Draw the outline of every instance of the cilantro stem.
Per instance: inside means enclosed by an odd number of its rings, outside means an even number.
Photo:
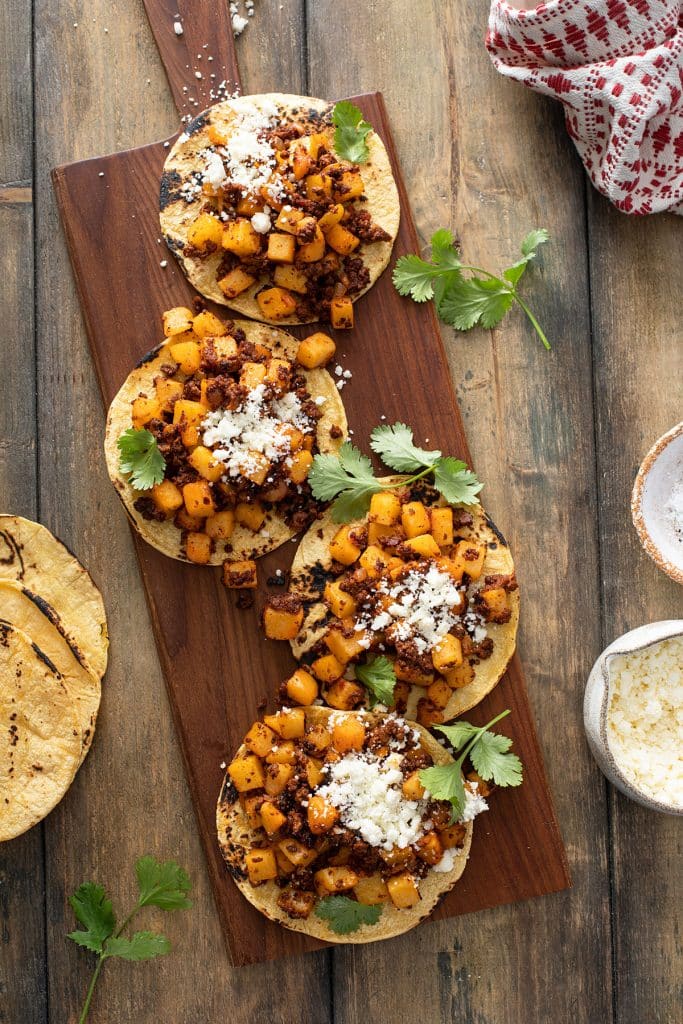
[[[104,954],[99,954],[98,961],[93,974],[90,985],[88,989],[85,1001],[79,1020],[78,1024],[84,1024],[87,1020],[93,995],[98,978],[103,966],[105,958]]]
[[[551,351],[551,346],[539,323],[529,307],[513,288],[511,292],[514,299],[522,308],[531,322],[544,346],[546,350]]]
[[[506,709],[487,724],[479,728],[465,747],[456,763],[461,766],[466,757],[479,740],[482,734],[487,731],[505,717],[511,713],[510,709]]]

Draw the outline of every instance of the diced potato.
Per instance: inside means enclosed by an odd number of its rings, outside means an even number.
[[[338,253],[342,255],[348,255],[354,251],[360,243],[360,239],[341,224],[335,224],[327,230],[325,237],[329,246]]]
[[[332,742],[334,747],[341,753],[345,753],[352,750],[362,750],[366,737],[366,730],[362,721],[355,717],[349,716],[339,721],[335,722],[332,729]]]
[[[198,342],[190,340],[172,344],[169,347],[170,354],[174,361],[179,364],[181,372],[188,375],[193,375],[199,368],[201,360],[201,351]]]
[[[311,727],[306,733],[306,747],[311,750],[317,753],[323,753],[329,746],[331,742],[331,733],[322,723]]]
[[[281,609],[267,604],[263,611],[263,624],[266,637],[273,640],[293,640],[297,635],[303,622],[304,614],[303,607],[293,610]]]
[[[339,818],[339,812],[336,807],[326,801],[322,796],[317,795],[313,795],[309,798],[307,810],[307,819],[309,828],[312,833],[318,835],[329,831]]]
[[[222,247],[240,257],[252,256],[259,252],[261,245],[261,237],[254,229],[249,219],[239,219],[227,223],[223,226]]]
[[[280,741],[278,737],[277,745],[265,756],[266,762],[270,764],[285,764],[292,765],[296,764],[297,758],[297,750],[293,741],[289,740]]]
[[[446,680],[449,686],[453,689],[460,688],[469,684],[474,678],[474,669],[468,661],[464,661],[461,665],[450,671],[446,676]]]
[[[296,245],[295,239],[291,234],[271,233],[268,238],[268,244],[267,255],[268,259],[274,262],[292,264],[294,260]]]
[[[179,509],[183,504],[183,495],[179,488],[172,481],[164,480],[150,488],[150,495],[157,508],[168,516]]]
[[[351,565],[358,559],[361,553],[362,549],[358,543],[352,529],[348,526],[343,526],[337,532],[330,543],[329,550],[332,558],[344,565]]]
[[[402,866],[408,863],[412,858],[412,851],[410,847],[401,847],[395,846],[388,850],[381,849],[379,852],[382,859],[388,866],[393,868]]]
[[[184,399],[180,399],[175,402],[173,413],[173,423],[188,426],[196,426],[203,420],[206,415],[206,408],[200,402]]]
[[[221,246],[223,238],[223,223],[217,218],[207,212],[199,214],[188,230],[187,239],[189,244],[199,251],[214,251]]]
[[[366,905],[373,905],[386,903],[390,899],[388,889],[386,883],[379,874],[359,878],[354,888],[354,894],[359,903]]]
[[[449,507],[438,507],[431,509],[431,533],[439,547],[447,547],[453,544],[454,531],[453,526],[453,510]]]
[[[360,171],[356,169],[344,171],[340,179],[335,179],[333,189],[335,197],[344,203],[351,201],[360,197],[364,191],[364,183]]]
[[[437,708],[432,701],[426,698],[422,698],[418,701],[416,718],[418,723],[422,725],[426,728],[430,728],[437,724],[442,724],[444,720],[442,709]]]
[[[246,195],[239,200],[236,207],[237,214],[241,216],[246,216],[250,218],[254,214],[263,210],[263,203],[261,199],[250,195]]]
[[[157,397],[144,397],[140,396],[133,401],[132,406],[132,421],[135,429],[142,429],[153,419],[160,418],[162,411],[162,407],[161,403]]]
[[[305,294],[307,290],[308,279],[303,271],[293,266],[281,264],[275,267],[273,274],[273,280],[275,285],[283,289],[301,294]]]
[[[309,152],[301,145],[296,145],[292,159],[292,167],[295,180],[300,180],[306,176],[311,168],[313,160]]]
[[[275,226],[278,231],[283,231],[291,234],[295,234],[298,223],[304,218],[304,211],[290,207],[281,210],[275,222]]]
[[[263,484],[270,469],[271,464],[270,461],[264,454],[254,450],[250,450],[248,454],[249,459],[248,463],[241,467],[241,471],[244,477],[259,486]]]
[[[328,176],[315,173],[307,176],[306,181],[306,186],[307,198],[315,200],[319,200],[323,198],[330,198],[332,194],[332,179]]]
[[[213,550],[213,540],[206,533],[200,532],[189,532],[185,539],[185,553],[188,560],[197,564],[209,564]]]
[[[258,532],[264,523],[266,514],[262,506],[259,502],[254,501],[250,503],[242,502],[236,504],[235,513],[236,522],[247,527],[253,531]]]
[[[191,329],[194,314],[188,307],[174,307],[164,312],[162,316],[162,320],[164,335],[168,337],[183,333]]]
[[[323,640],[330,651],[339,662],[345,665],[365,649],[359,641],[365,636],[362,631],[353,632],[351,636],[345,636],[342,630],[353,629],[353,620],[344,619],[339,626],[332,626]]]
[[[406,537],[410,539],[428,533],[431,525],[429,512],[422,502],[418,501],[413,501],[403,505],[401,513],[401,521]]]
[[[485,604],[487,613],[495,617],[507,612],[508,610],[508,600],[507,593],[503,587],[497,587],[485,590],[482,590],[479,595],[481,600]]]
[[[418,849],[417,856],[427,864],[432,865],[439,863],[443,856],[443,847],[439,837],[435,831],[432,831],[427,833],[418,840],[417,845]]]
[[[273,849],[261,849],[253,848],[246,853],[245,858],[245,864],[250,882],[252,885],[256,886],[278,877],[277,863]]]
[[[319,869],[314,875],[314,882],[317,892],[321,895],[344,892],[353,888],[359,880],[357,873],[345,866],[336,867],[332,866]]]
[[[208,520],[204,518],[189,515],[184,507],[179,508],[174,518],[174,523],[178,529],[193,532],[198,532],[203,530]]]
[[[181,398],[183,390],[183,384],[178,381],[160,376],[156,381],[155,385],[156,397],[160,404],[162,412],[171,412],[174,402]]]
[[[294,484],[301,484],[307,479],[310,469],[313,463],[313,456],[311,452],[306,450],[301,450],[292,455],[287,470],[287,474]]]
[[[418,771],[414,771],[405,777],[402,786],[402,791],[403,795],[407,800],[416,801],[422,799],[425,793],[425,789],[420,780]]]
[[[365,569],[370,578],[376,578],[380,576],[383,570],[388,564],[388,556],[378,546],[372,545],[364,550],[359,560],[360,565]]]
[[[441,550],[431,534],[423,534],[418,536],[413,537],[405,542],[405,546],[411,549],[416,555],[429,558],[438,556]]]
[[[442,710],[446,708],[452,695],[452,689],[444,678],[439,677],[426,689],[426,697],[434,704],[437,709]]]
[[[207,132],[209,139],[212,145],[224,145],[228,140],[223,131],[214,124],[210,124],[208,127]]]
[[[204,310],[194,316],[192,322],[192,328],[195,334],[201,339],[208,337],[218,337],[225,336],[228,332],[228,328],[218,317],[208,310]]]
[[[243,363],[240,374],[239,383],[244,387],[250,389],[254,389],[265,381],[267,370],[265,363],[248,361]]]
[[[282,739],[297,739],[304,736],[305,728],[305,712],[303,708],[294,708],[290,709],[284,709],[274,715],[264,716],[264,722],[279,735]]]
[[[406,909],[414,906],[420,901],[420,894],[416,883],[412,876],[407,872],[390,877],[387,881],[387,886],[390,898],[395,907],[402,909]]]
[[[324,697],[328,705],[338,710],[348,711],[358,706],[364,700],[366,692],[364,688],[357,683],[347,679],[341,678],[325,689],[324,693]]]
[[[265,772],[265,778],[264,787],[267,794],[271,796],[276,796],[283,792],[287,784],[294,775],[294,766],[286,764],[271,764],[267,765]]]
[[[313,160],[317,160],[318,155],[320,150],[328,148],[328,137],[325,132],[319,132],[317,133],[313,133],[309,136],[303,138],[302,141],[306,146]]]
[[[293,316],[296,311],[297,302],[293,295],[285,289],[280,287],[271,287],[258,292],[256,299],[262,314],[266,319],[276,321]]]
[[[264,794],[248,791],[250,795],[240,794],[239,801],[241,806],[252,828],[257,829],[261,826],[260,808],[265,799]]]
[[[255,561],[251,560],[230,561],[226,560],[223,564],[223,582],[225,586],[231,589],[252,589],[257,587],[257,571]]]
[[[256,282],[256,278],[240,267],[235,267],[220,279],[218,281],[218,285],[226,298],[232,299],[241,294],[249,288]]]
[[[399,657],[394,664],[394,669],[397,679],[406,681],[413,685],[417,685],[425,687],[429,686],[434,680],[434,674],[425,672],[414,666],[403,662]]]
[[[327,211],[318,221],[321,230],[326,233],[339,224],[344,214],[344,207],[340,202]]]
[[[460,573],[460,578],[465,572],[473,582],[480,578],[486,555],[486,546],[470,541],[464,540],[458,542],[450,557],[453,567],[453,574]]]
[[[206,520],[205,530],[208,536],[215,540],[228,540],[234,531],[235,521],[234,511],[230,509],[226,509],[216,513]]]
[[[278,843],[278,847],[291,863],[298,867],[306,867],[313,863],[317,856],[317,850],[308,848],[294,838],[287,838]]]
[[[216,512],[215,503],[208,482],[203,480],[184,485],[182,489],[185,507],[189,515],[204,518],[211,516]]]
[[[345,667],[331,654],[320,656],[311,665],[311,669],[316,678],[322,682],[328,683],[333,682],[342,676]]]
[[[383,491],[372,495],[369,508],[368,521],[372,522],[385,526],[392,526],[399,522],[401,518],[402,510],[401,503],[398,495],[391,491]]]
[[[431,654],[434,667],[437,671],[444,675],[454,668],[461,664],[463,659],[462,645],[459,639],[451,634],[446,634]]]
[[[351,617],[355,614],[357,607],[355,599],[343,589],[341,580],[334,580],[327,583],[324,590],[324,598],[333,614],[340,619],[345,619]]]
[[[263,759],[271,750],[276,740],[276,735],[264,722],[255,722],[248,731],[244,739],[244,744],[250,752]]]
[[[264,788],[265,776],[263,766],[259,758],[251,753],[233,760],[228,767],[228,773],[234,785],[238,792],[244,792],[250,790]]]
[[[296,867],[277,846],[275,849],[275,853],[278,869],[279,877],[287,877],[293,873],[296,869]]]
[[[335,329],[352,329],[354,325],[354,314],[353,305],[351,299],[345,296],[332,299],[330,305],[330,322]]]
[[[335,342],[326,334],[322,332],[315,332],[300,342],[297,353],[297,359],[298,363],[308,369],[316,368],[327,364],[335,354],[336,350]]]
[[[324,774],[322,770],[322,763],[312,758],[308,758],[305,769],[307,782],[311,789],[315,789],[320,785],[324,778]]]
[[[212,451],[204,446],[198,445],[191,453],[188,458],[190,465],[205,479],[210,482],[217,482],[225,472],[225,467],[214,458]]]
[[[261,823],[267,834],[271,836],[277,833],[283,826],[287,820],[286,816],[270,801],[265,801],[261,806],[260,813]]]
[[[287,696],[293,701],[301,705],[311,705],[318,696],[318,684],[312,675],[305,670],[300,668],[286,681],[285,688]]]
[[[440,841],[444,849],[451,849],[463,846],[466,836],[466,826],[461,823],[456,823],[438,831]]]
[[[402,529],[399,525],[385,526],[375,522],[368,522],[368,546],[375,546],[380,545],[382,540],[399,535],[402,536]]]
[[[270,385],[278,392],[283,392],[288,390],[291,381],[292,365],[287,359],[277,358],[270,358],[266,365],[266,372],[265,381]],[[301,436],[299,431],[296,432]],[[290,427],[291,430],[295,429]]]
[[[319,261],[323,258],[325,251],[325,236],[317,225],[314,240],[300,244],[296,256],[297,260],[304,263],[310,263]]]

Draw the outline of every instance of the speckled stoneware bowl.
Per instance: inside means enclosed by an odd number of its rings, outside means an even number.
[[[609,668],[610,661],[616,656],[644,649],[671,637],[683,636],[683,619],[661,621],[639,627],[624,634],[608,646],[597,659],[588,678],[584,698],[584,724],[589,746],[600,768],[611,783],[629,798],[652,810],[674,815],[683,815],[683,808],[669,805],[651,798],[637,789],[625,778],[617,764],[611,750],[607,733],[607,711],[611,694]]]
[[[633,521],[644,549],[660,568],[677,582],[683,585],[683,517],[676,522],[667,509],[676,488],[683,488],[683,421],[661,437],[649,451],[638,472],[633,489],[631,505]]]

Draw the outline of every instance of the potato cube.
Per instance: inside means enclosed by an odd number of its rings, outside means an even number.
[[[254,532],[258,532],[264,523],[266,514],[262,506],[259,502],[255,501],[249,503],[241,502],[236,505],[235,512],[236,523],[246,526]]]
[[[480,578],[486,555],[486,546],[470,541],[464,540],[457,543],[450,559],[453,564],[453,570],[454,574],[460,573],[460,578],[465,572],[473,582]]]
[[[349,255],[357,248],[361,240],[341,224],[335,224],[327,230],[325,236],[328,244],[333,250],[342,255]]]
[[[325,251],[325,236],[316,223],[315,237],[311,241],[300,244],[296,255],[297,260],[304,263],[310,263],[317,262],[323,258]]]
[[[276,321],[293,316],[296,311],[297,302],[293,295],[284,288],[272,287],[260,291],[256,297],[262,315],[268,320]]]
[[[177,512],[174,518],[174,523],[178,529],[193,532],[199,532],[203,530],[208,520],[203,518],[189,515],[183,505]]]
[[[204,446],[198,445],[191,453],[188,458],[190,465],[205,479],[210,482],[216,482],[222,477],[225,472],[225,467],[214,458],[212,451]]]
[[[274,879],[278,877],[278,873],[277,864],[274,851],[270,849],[264,849],[252,848],[245,856],[245,863],[250,883],[255,886]]]
[[[275,222],[275,227],[278,231],[282,231],[291,234],[295,234],[298,223],[304,218],[304,213],[302,210],[290,207],[283,207]]]
[[[353,620],[343,619],[339,626],[332,626],[324,638],[325,644],[339,662],[345,665],[365,649],[360,641],[364,638],[364,632],[355,630],[350,636],[345,636],[343,631],[353,630]]]
[[[178,364],[182,373],[189,375],[193,375],[199,368],[201,360],[201,354],[200,347],[197,341],[190,340],[172,344],[168,347],[172,358]]]
[[[426,688],[426,698],[430,701],[440,710],[445,709],[452,695],[452,690],[445,678],[439,677]]]
[[[298,739],[304,736],[305,728],[305,712],[303,708],[292,708],[288,709],[284,709],[274,715],[264,716],[264,722],[279,735],[282,739]]]
[[[289,740],[281,741],[277,738],[277,745],[272,748],[265,758],[266,762],[270,764],[284,764],[295,765],[297,761],[297,750],[293,741]]]
[[[418,667],[406,663],[399,658],[394,662],[394,669],[397,679],[405,681],[415,685],[427,687],[433,682],[434,678],[433,673],[428,673],[423,671]]]
[[[344,892],[353,888],[359,880],[357,873],[345,866],[330,866],[318,870],[314,875],[314,883],[318,894],[323,896],[328,894]]]
[[[420,901],[420,894],[416,883],[412,876],[407,872],[390,877],[387,881],[387,887],[391,901],[397,908],[406,909],[414,906]]]
[[[204,518],[211,516],[215,513],[216,509],[214,501],[208,481],[202,480],[184,485],[182,489],[185,507],[189,515]]]
[[[296,869],[296,867],[277,846],[275,849],[275,854],[278,867],[278,873],[280,878],[285,878],[292,874]]]
[[[260,809],[261,824],[268,835],[272,836],[280,830],[287,821],[286,817],[274,804],[269,801],[264,801]]]
[[[248,273],[240,267],[235,267],[218,280],[218,285],[227,299],[232,299],[241,294],[249,288],[256,282],[256,278],[252,275]]]
[[[313,789],[317,788],[322,782],[324,778],[324,774],[322,770],[322,762],[312,758],[307,758],[305,770],[307,782],[310,788]]]
[[[429,532],[431,523],[429,512],[422,502],[416,501],[406,503],[403,507],[401,513],[401,521],[406,537],[410,539]]]
[[[265,778],[264,787],[267,794],[271,796],[276,796],[283,792],[288,782],[293,778],[295,770],[292,765],[284,764],[274,764],[272,763],[267,765],[265,772]]]
[[[270,233],[268,240],[267,258],[273,262],[290,264],[294,262],[296,243],[295,238],[290,234]]]
[[[185,538],[185,553],[188,560],[197,564],[209,564],[213,550],[213,539],[203,532],[189,532]]]
[[[288,390],[291,382],[292,365],[287,359],[277,358],[270,358],[266,365],[266,371],[265,382],[272,386],[275,391],[281,393]],[[298,430],[297,435],[302,436]]]
[[[365,877],[360,877],[354,888],[354,894],[358,902],[364,905],[371,905],[382,904],[388,902],[390,898],[388,889],[386,883],[379,874],[375,874]]]
[[[329,683],[333,682],[341,677],[343,673],[344,667],[331,653],[320,657],[313,661],[310,667],[316,678],[322,682]]]
[[[418,536],[413,537],[405,542],[405,546],[413,551],[417,556],[429,558],[438,556],[441,550],[431,534],[423,534]]]
[[[507,593],[503,587],[496,587],[486,590],[482,590],[479,595],[486,607],[486,613],[493,618],[503,615],[508,612],[508,602]]]
[[[302,450],[295,453],[291,456],[287,470],[288,475],[294,484],[301,484],[307,479],[310,469],[313,463],[313,456],[309,450]]]
[[[234,530],[235,522],[235,516],[233,510],[229,509],[225,509],[216,513],[212,516],[206,519],[205,530],[208,536],[215,540],[228,540],[231,536]]]
[[[201,252],[214,251],[221,246],[223,237],[223,223],[216,217],[206,212],[200,214],[190,226],[187,235],[188,244]]]
[[[402,791],[403,795],[407,800],[416,801],[422,799],[425,793],[425,789],[420,780],[418,771],[414,771],[405,777],[402,786]]]
[[[239,199],[236,208],[236,213],[241,216],[246,216],[250,218],[256,213],[263,210],[263,200],[252,195],[247,195]]]
[[[193,315],[192,311],[186,307],[174,307],[164,312],[162,316],[162,320],[164,335],[168,337],[183,333],[191,329],[192,325]]]
[[[393,868],[402,866],[406,864],[411,860],[413,855],[410,847],[401,847],[395,846],[388,850],[380,849],[380,855],[382,859],[388,866]]]
[[[454,668],[461,664],[463,659],[462,646],[459,639],[451,634],[446,634],[433,651],[431,655],[434,668],[439,672],[444,675]]]
[[[244,739],[244,744],[250,752],[263,759],[271,750],[276,740],[275,733],[266,725],[262,722],[255,722],[248,731]]]
[[[256,793],[249,791],[248,795],[240,794],[239,798],[239,802],[251,827],[257,830],[261,825],[260,812],[260,808],[265,799],[265,795],[261,793]]]
[[[376,578],[380,576],[388,563],[388,556],[378,546],[372,545],[364,550],[359,560],[360,565],[365,569],[369,578]]]
[[[265,381],[267,371],[267,367],[264,363],[248,361],[243,363],[240,375],[239,382],[242,386],[251,390],[257,387]]]
[[[261,237],[254,229],[249,220],[239,219],[227,223],[223,226],[222,247],[240,257],[248,257],[257,254],[261,247]]]
[[[250,790],[263,788],[265,777],[263,766],[259,758],[252,754],[234,758],[228,767],[228,774],[238,792],[244,792]]]
[[[355,682],[341,678],[325,689],[324,693],[324,697],[328,705],[336,709],[345,711],[352,710],[363,702],[365,698],[366,692],[364,688]]]
[[[324,592],[324,598],[333,614],[340,619],[345,619],[354,615],[357,607],[356,601],[352,596],[342,589],[340,580],[336,580],[327,582]]]
[[[311,168],[313,160],[309,152],[301,145],[296,145],[292,159],[292,167],[295,180],[300,180],[306,176]]]
[[[238,560],[232,561],[226,560],[223,564],[223,582],[226,587],[230,589],[252,589],[257,587],[257,572],[255,560]]]
[[[307,749],[318,754],[323,753],[329,746],[331,742],[331,734],[327,728],[321,724],[310,727],[306,733],[305,745]]]
[[[344,565],[351,565],[358,559],[361,553],[362,549],[358,543],[352,529],[348,526],[343,526],[337,532],[330,543],[329,550],[332,558]]]
[[[422,725],[426,728],[430,728],[435,725],[443,723],[444,719],[442,709],[437,708],[435,704],[430,700],[426,698],[421,698],[418,702],[416,719],[418,723]]]
[[[439,838],[444,849],[450,849],[463,846],[466,838],[466,828],[465,824],[459,823],[447,826],[445,829],[438,829]]]
[[[174,402],[181,398],[183,391],[183,384],[178,381],[160,376],[155,383],[155,388],[157,400],[159,401],[162,412],[171,412],[173,407]]]
[[[313,863],[317,856],[317,851],[309,848],[297,840],[292,838],[288,838],[278,843],[278,847],[291,863],[298,867],[306,867]]]
[[[360,197],[364,191],[364,183],[360,171],[356,169],[344,171],[340,179],[335,179],[333,189],[335,198],[344,203],[349,202]]]
[[[270,461],[264,454],[254,450],[249,450],[248,455],[248,462],[241,467],[241,471],[244,477],[259,486],[263,484],[270,469],[271,464]]]
[[[303,607],[289,609],[276,606],[281,599],[274,599],[275,605],[271,603],[264,607],[262,620],[266,638],[273,640],[293,640],[297,635],[303,622],[304,616]]]
[[[226,135],[216,124],[210,124],[207,130],[208,138],[212,145],[216,145],[218,146],[225,145],[228,140]]]
[[[435,865],[443,858],[443,847],[439,837],[435,831],[432,831],[427,833],[418,840],[417,845],[417,855],[421,860],[430,865]]]
[[[307,176],[306,181],[306,190],[308,199],[319,200],[325,198],[331,198],[333,185],[332,180],[329,176],[316,173]]]
[[[195,334],[201,339],[208,337],[216,337],[225,336],[228,332],[228,328],[218,317],[208,310],[204,310],[194,316],[192,322],[192,328]]]
[[[308,279],[303,271],[293,266],[281,264],[275,267],[273,274],[273,280],[275,285],[287,290],[301,294],[305,294],[307,290]]]
[[[173,412],[173,423],[188,426],[196,426],[203,420],[206,415],[206,408],[199,402],[183,399],[175,401]]]
[[[132,401],[132,421],[135,429],[142,429],[153,419],[160,418],[162,411],[161,402],[155,397],[150,398],[141,396]]]
[[[345,296],[331,299],[330,308],[330,322],[335,329],[352,329],[354,325],[354,314],[353,305],[351,299]]]
[[[449,507],[431,508],[431,533],[440,548],[447,547],[453,544],[453,538],[454,534],[453,525],[453,510]]]
[[[336,807],[326,801],[322,796],[317,795],[313,795],[309,798],[307,810],[307,819],[309,828],[312,833],[318,835],[329,831],[339,818],[339,812]]]
[[[372,495],[370,502],[368,517],[368,521],[376,523],[383,526],[392,526],[398,523],[402,515],[401,503],[398,495],[391,491],[383,491]]]
[[[322,332],[316,332],[300,342],[297,352],[297,362],[306,368],[311,369],[322,366],[329,362],[335,354],[336,350],[335,342],[326,334]]]
[[[463,661],[461,665],[449,671],[445,678],[449,686],[453,689],[457,689],[468,685],[474,678],[475,672],[471,664],[467,661]]]
[[[320,228],[325,234],[337,225],[338,225],[344,215],[344,207],[340,202],[327,211],[318,221]]]
[[[318,684],[312,675],[305,670],[300,668],[286,681],[285,686],[287,697],[296,703],[302,705],[311,705],[318,696]]]
[[[183,497],[179,488],[172,481],[164,480],[150,488],[150,495],[157,508],[168,516],[179,509],[183,504]]]
[[[348,716],[340,721],[336,721],[332,730],[332,745],[341,753],[345,753],[352,750],[358,751],[362,750],[366,737],[366,730],[362,721],[356,717]]]

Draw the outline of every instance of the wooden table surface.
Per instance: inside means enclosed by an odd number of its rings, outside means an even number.
[[[529,228],[547,225],[553,239],[524,288],[555,347],[547,355],[521,316],[513,313],[498,330],[461,335],[444,328],[449,360],[478,472],[487,483],[487,503],[512,542],[524,595],[520,647],[574,880],[573,890],[534,901],[433,924],[378,946],[333,950],[247,969],[231,969],[225,957],[128,530],[101,456],[103,416],[48,172],[56,164],[146,143],[173,132],[177,118],[140,0],[5,1],[0,6],[0,311],[3,356],[0,389],[0,490],[2,510],[40,519],[74,549],[104,591],[113,643],[95,746],[66,798],[41,827],[0,848],[0,1023],[75,1024],[89,976],[89,957],[64,938],[74,923],[66,898],[83,879],[98,879],[122,905],[133,895],[133,860],[144,852],[177,859],[192,872],[195,909],[159,920],[176,947],[173,955],[152,965],[108,964],[94,1003],[93,1022],[195,1024],[267,1020],[280,1024],[373,1024],[453,1021],[462,1024],[648,1024],[680,1021],[680,822],[639,809],[609,788],[588,753],[581,723],[582,685],[601,647],[629,627],[682,613],[681,590],[658,571],[640,549],[630,521],[629,496],[637,465],[652,442],[681,417],[681,219],[664,216],[636,220],[618,214],[589,187],[556,105],[496,76],[483,47],[487,4],[393,3],[261,0],[237,48],[246,91],[288,91],[330,97],[380,89],[385,96],[418,227],[425,242],[437,227],[452,225],[472,263],[504,266]]]

